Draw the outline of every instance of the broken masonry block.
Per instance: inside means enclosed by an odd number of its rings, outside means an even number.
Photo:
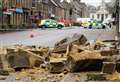
[[[116,63],[116,68],[117,72],[119,72],[120,74],[120,61]]]
[[[115,72],[116,67],[116,63],[114,62],[103,62],[102,72],[105,73],[111,74]]]

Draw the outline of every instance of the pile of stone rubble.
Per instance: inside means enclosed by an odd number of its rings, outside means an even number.
[[[2,69],[0,73],[2,75],[7,75],[6,73],[11,76],[13,75],[16,76],[15,80],[19,80],[22,78],[26,77],[28,78],[29,77],[31,81],[25,81],[28,82],[32,82],[32,80],[35,80],[41,82],[60,82],[60,80],[62,80],[66,74],[72,72],[70,73],[78,72],[83,71],[81,72],[92,71],[101,71],[102,73],[106,73],[111,74],[116,72],[114,71],[120,72],[120,64],[119,45],[119,41],[103,41],[97,40],[93,42],[87,41],[87,38],[83,35],[77,34],[75,34],[71,37],[67,37],[55,44],[54,48],[53,49],[33,46],[15,45],[14,47],[6,48],[1,48],[0,51],[0,68]],[[12,73],[11,71],[12,68]],[[15,72],[18,71],[20,72]]]

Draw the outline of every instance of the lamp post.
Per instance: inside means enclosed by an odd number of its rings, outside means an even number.
[[[118,38],[119,36],[120,38],[119,32],[119,28],[120,30],[119,25],[119,0],[116,0],[116,7],[115,5],[116,11],[115,10],[116,14],[116,18],[115,16],[116,22],[116,30],[117,34],[116,32]]]
[[[2,6],[1,4],[2,7],[1,7],[2,19],[2,27],[3,29],[3,0],[2,1]]]
[[[0,1],[0,6],[1,18],[1,26],[3,29],[3,0]]]

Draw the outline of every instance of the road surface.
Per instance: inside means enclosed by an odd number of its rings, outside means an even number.
[[[65,37],[72,36],[74,33],[83,34],[87,37],[88,40],[94,40],[98,39],[103,40],[110,40],[115,38],[115,31],[112,29],[90,29],[74,28],[69,28],[65,29],[44,29],[46,30],[37,29],[26,31],[18,32],[14,32],[10,33],[0,34],[0,45],[3,46],[9,46],[18,44],[29,45],[33,45],[47,47],[53,47],[55,43],[64,38]]]

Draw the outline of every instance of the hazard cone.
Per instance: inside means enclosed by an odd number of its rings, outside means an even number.
[[[32,34],[31,33],[30,38],[33,38],[35,36]]]

